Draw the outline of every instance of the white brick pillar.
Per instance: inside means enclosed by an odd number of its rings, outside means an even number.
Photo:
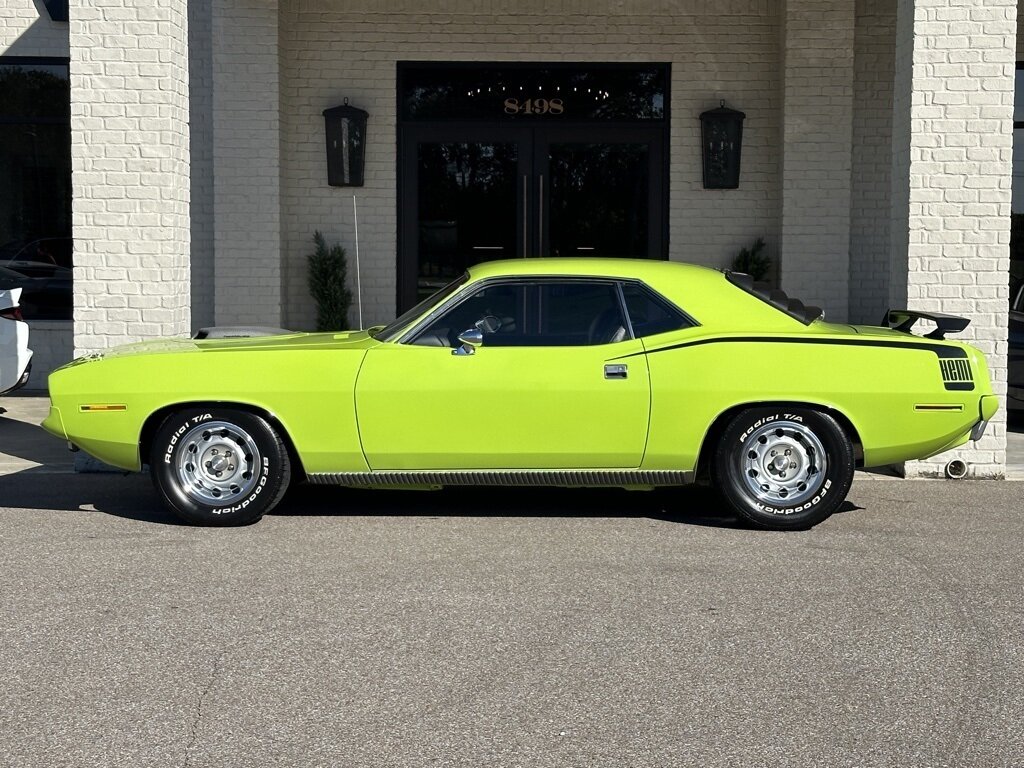
[[[190,331],[189,210],[189,124],[186,0],[127,3],[123,0],[70,0],[70,49],[74,270],[74,343],[76,355],[149,337],[186,334]]]
[[[782,218],[780,252],[780,274],[783,288],[807,303],[823,306],[829,320],[845,320],[848,314],[849,292],[849,254],[855,16],[855,0],[784,0],[782,17],[783,97]]]
[[[987,356],[995,390],[1004,403],[983,441],[926,462],[908,464],[907,475],[936,475],[954,456],[968,462],[975,477],[999,477],[1004,474],[1006,459],[1005,410],[1013,110],[1016,31],[1016,0],[898,0],[893,129],[893,203],[891,305],[946,312],[971,318],[968,331],[955,337],[977,345]]]
[[[215,320],[218,325],[242,324],[281,325],[281,259],[279,71],[278,50],[278,0],[212,0],[214,232],[214,272]]]

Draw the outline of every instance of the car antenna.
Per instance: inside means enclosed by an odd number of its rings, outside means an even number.
[[[357,292],[357,299],[359,330],[363,329],[363,314],[361,290],[361,283],[359,251],[358,217],[356,195],[352,194],[355,238],[355,257]]]

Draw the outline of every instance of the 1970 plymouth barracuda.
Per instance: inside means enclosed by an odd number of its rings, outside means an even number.
[[[78,359],[50,375],[52,406],[45,428],[111,465],[136,471],[148,464],[159,493],[172,510],[190,522],[213,525],[250,523],[277,505],[293,479],[360,487],[432,487],[456,484],[577,485],[645,488],[704,480],[715,483],[735,512],[758,526],[780,529],[805,528],[824,519],[841,505],[856,469],[932,456],[978,438],[997,409],[983,355],[971,346],[943,339],[968,324],[961,318],[894,310],[886,328],[825,323],[820,312],[742,275],[678,263],[606,259],[524,259],[481,264],[387,326],[345,333],[296,333],[235,339],[169,339],[129,345]],[[923,317],[938,326],[925,338],[909,331]]]

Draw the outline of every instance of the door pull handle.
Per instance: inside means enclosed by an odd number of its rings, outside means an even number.
[[[606,364],[604,367],[604,377],[607,379],[626,379],[628,376],[628,366],[624,364]]]
[[[523,257],[530,258],[530,245],[528,237],[528,186],[529,176],[524,174],[523,179],[523,199],[522,212],[523,234],[522,248],[523,248]]]
[[[544,176],[542,173],[539,177],[538,198],[539,202],[538,207],[538,256],[543,257],[544,253],[545,234],[544,231]]]

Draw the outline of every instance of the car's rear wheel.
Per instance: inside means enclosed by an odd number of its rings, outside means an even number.
[[[844,500],[852,482],[855,466],[853,447],[842,427],[830,415],[810,409],[775,407],[746,409],[734,417],[727,426],[716,449],[713,467],[716,484],[726,500],[739,516],[759,527],[778,530],[802,529],[815,525],[830,516]]]
[[[279,435],[265,419],[247,412],[212,406],[208,408],[187,408],[171,413],[157,429],[151,445],[150,465],[153,481],[166,505],[177,515],[190,523],[214,526],[241,525],[256,521],[278,504],[288,487],[290,479],[290,463],[287,448]]]

